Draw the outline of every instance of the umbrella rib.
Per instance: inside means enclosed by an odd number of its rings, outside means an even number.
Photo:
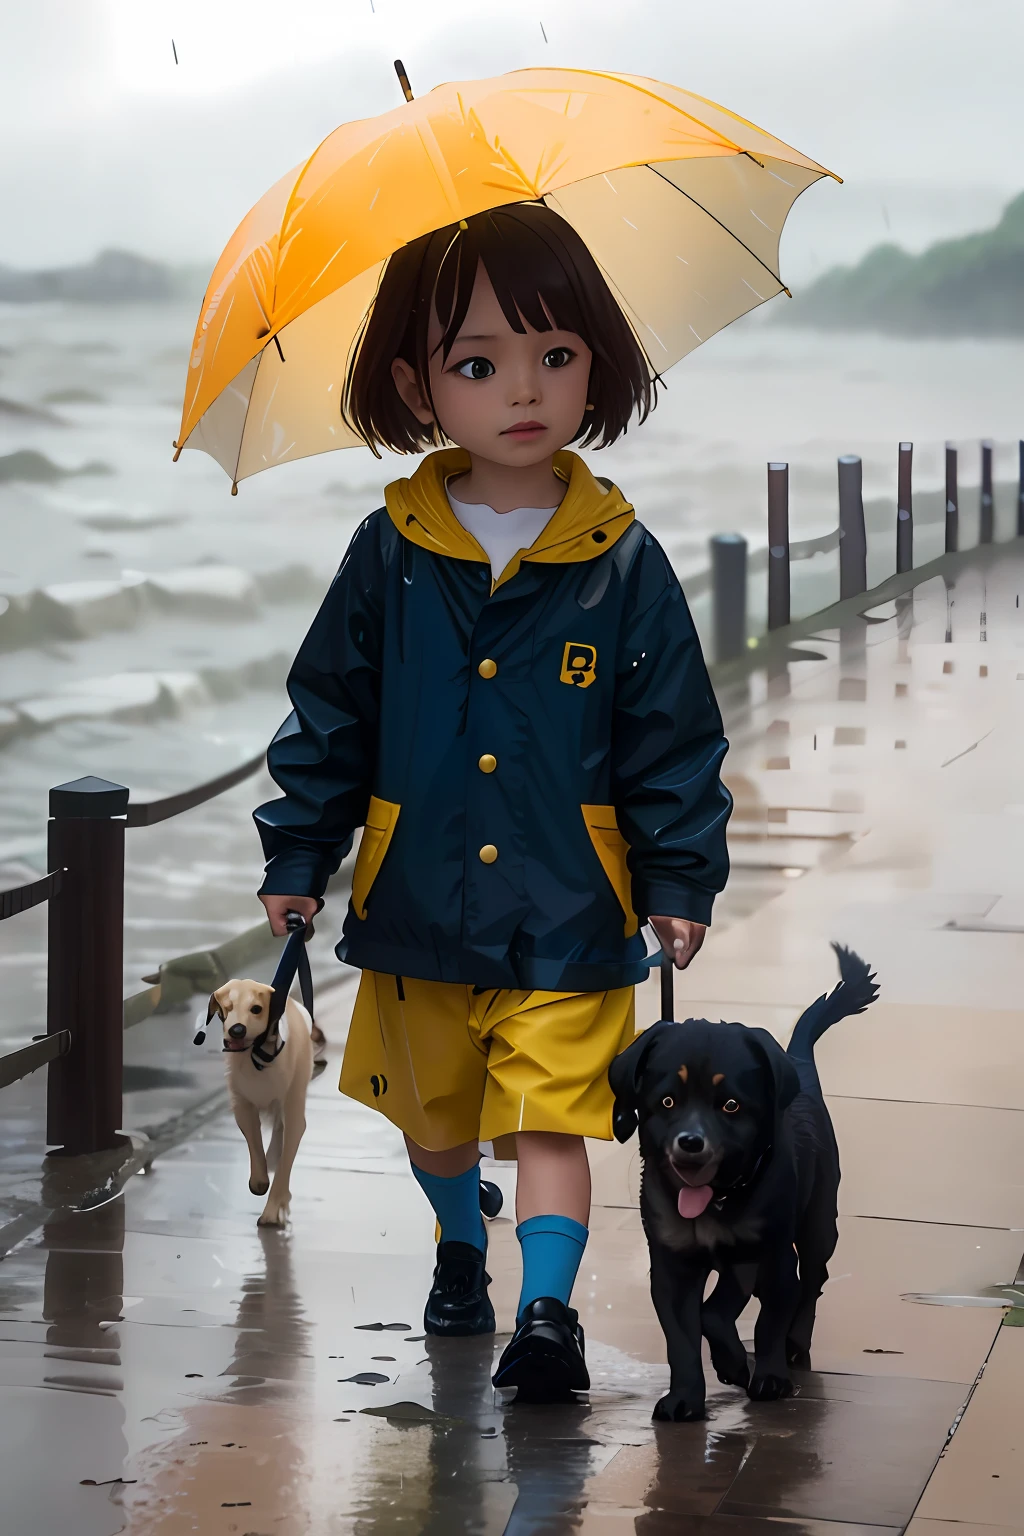
[[[696,206],[710,218],[744,249],[779,284],[781,289],[789,295],[789,291],[779,275],[767,264],[732,230],[693,197],[652,165],[647,163],[648,169]]]
[[[642,83],[636,78],[628,78],[614,72],[595,70],[580,70],[573,73],[590,74],[602,79],[615,81],[648,96],[679,114],[737,152],[743,153],[741,146],[708,123],[658,92],[651,89],[650,84]],[[762,130],[742,119],[737,119],[761,135],[767,137]],[[696,98],[721,111],[726,111],[706,98]],[[659,83],[652,80],[651,84]]]
[[[594,70],[578,70],[571,73],[594,75],[599,78],[624,83],[675,111],[714,135],[721,141],[740,153],[751,154],[703,119],[651,88],[659,83],[608,71]],[[843,179],[802,154],[802,153],[751,122],[717,103],[696,93],[684,92],[695,100],[713,108],[764,138],[769,138],[782,147],[799,156],[800,162],[808,169],[813,167],[841,183]]]
[[[688,93],[695,99],[711,107],[744,126],[753,130],[763,137],[770,138],[783,147],[797,154],[806,169],[814,167],[839,184],[843,184],[843,178],[820,164],[811,160],[786,142],[778,139],[747,119],[716,102],[697,93]],[[741,153],[751,153],[745,150]],[[699,118],[694,119],[699,122]]]
[[[264,352],[266,347],[260,349],[259,360],[246,403],[245,413],[238,441],[238,448],[236,456],[234,473],[232,475],[232,485],[237,489],[237,474],[240,463],[246,429],[252,401],[253,394],[255,390]]]

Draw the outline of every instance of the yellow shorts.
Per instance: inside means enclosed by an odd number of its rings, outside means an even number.
[[[355,1004],[339,1084],[341,1092],[382,1113],[423,1148],[437,1152],[473,1140],[495,1142],[521,1131],[550,1131],[610,1140],[613,1100],[606,1074],[611,1061],[635,1038],[633,987],[593,993],[564,993],[494,989],[477,992],[471,986],[420,980],[364,971]],[[506,1140],[497,1155],[514,1155]]]

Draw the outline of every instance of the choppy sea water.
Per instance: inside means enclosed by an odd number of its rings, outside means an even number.
[[[288,709],[283,685],[287,666],[358,521],[381,502],[384,483],[410,470],[410,462],[351,450],[286,466],[243,483],[234,499],[223,471],[203,455],[187,453],[171,464],[194,315],[186,306],[118,307],[0,306],[0,455],[19,454],[0,485],[0,659],[0,889],[44,870],[47,791],[52,784],[94,773],[129,785],[139,800],[205,780],[262,749]],[[715,531],[742,531],[755,549],[765,543],[765,463],[770,459],[790,462],[793,539],[826,533],[836,522],[836,455],[862,454],[866,496],[893,500],[898,440],[914,440],[916,487],[940,487],[946,438],[962,444],[965,542],[970,542],[981,436],[995,439],[997,479],[1013,478],[1024,415],[1017,386],[1024,354],[1021,342],[913,342],[789,331],[754,316],[714,338],[670,375],[655,415],[621,443],[593,457],[595,471],[614,478],[668,550],[684,582],[707,564],[707,538]],[[262,778],[181,819],[129,835],[125,991],[169,957],[219,942],[261,916],[254,897],[261,861],[249,810],[273,788]],[[45,913],[0,924],[0,968],[6,997],[0,1040],[23,1040],[42,1025],[45,972]],[[794,571],[794,610],[809,612],[833,599],[838,583],[835,556],[821,556]],[[872,543],[871,575],[878,580],[892,568],[893,537],[880,531]],[[935,521],[918,529],[918,560],[937,552],[942,534]],[[1009,533],[1015,509],[1005,493],[998,509],[1001,531]],[[759,585],[752,593],[751,622],[756,629],[764,606]],[[706,597],[693,603],[701,632],[709,627]]]

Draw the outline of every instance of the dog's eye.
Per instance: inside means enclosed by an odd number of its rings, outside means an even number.
[[[254,1015],[258,1015],[262,1013],[262,1005],[255,1004],[251,1006],[250,1013]]]
[[[723,1112],[729,1114],[734,1114],[738,1112],[740,1108],[739,1102],[734,1098],[729,1098],[722,1106]]]
[[[662,1101],[663,1106],[667,1109],[674,1107],[675,1101],[671,1096],[665,1096]]]

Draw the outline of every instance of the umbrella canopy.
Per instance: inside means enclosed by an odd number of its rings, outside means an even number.
[[[340,397],[351,350],[390,254],[421,235],[496,206],[540,199],[574,226],[594,256],[659,375],[730,321],[786,289],[778,272],[780,231],[797,196],[830,171],[720,106],[678,88],[638,76],[541,67],[482,81],[448,83],[379,117],[343,125],[263,196],[235,231],[214,270],[195,333],[177,445],[210,453],[236,482],[275,464],[361,442],[341,418]]]

